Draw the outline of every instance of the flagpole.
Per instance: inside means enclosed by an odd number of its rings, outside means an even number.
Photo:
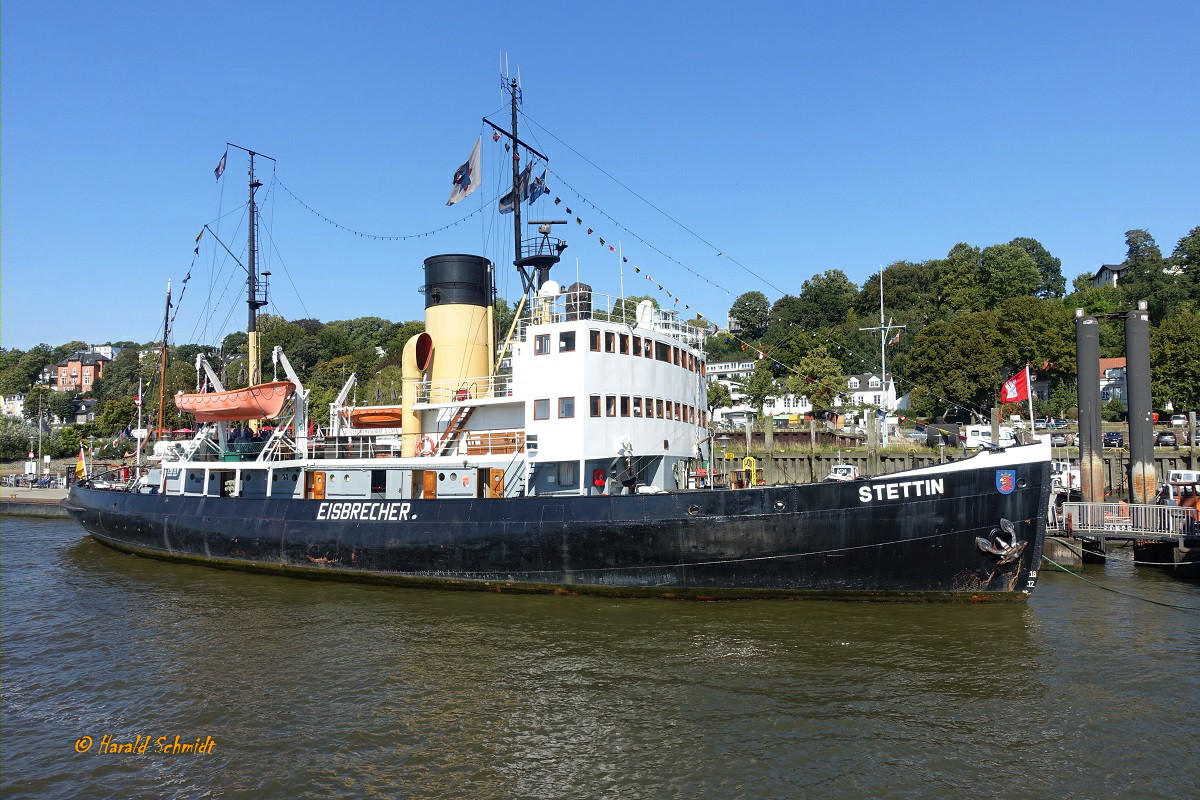
[[[1035,431],[1034,420],[1033,399],[1032,382],[1029,362],[1026,363],[1026,385],[1028,398],[1029,412],[1029,421],[1031,433]]]
[[[141,432],[143,428],[142,421],[142,407],[143,387],[142,378],[139,376],[139,386],[137,398],[138,420],[138,431]],[[140,477],[141,450],[143,439],[135,436],[136,456],[135,465]]]

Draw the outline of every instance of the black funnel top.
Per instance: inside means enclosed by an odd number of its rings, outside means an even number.
[[[486,257],[464,254],[443,254],[424,259],[425,283],[423,288],[426,308],[439,305],[456,304],[487,306],[490,302],[491,289],[490,278],[491,263]]]

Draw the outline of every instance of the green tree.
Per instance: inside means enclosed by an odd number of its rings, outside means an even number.
[[[1147,301],[1151,323],[1157,325],[1181,308],[1186,300],[1186,288],[1176,275],[1164,273],[1164,269],[1167,265],[1151,234],[1146,229],[1134,229],[1126,232],[1127,251],[1124,269],[1121,274],[1120,287],[1127,308],[1134,308],[1139,300]]]
[[[74,414],[74,402],[78,395],[74,393],[60,392],[52,391],[48,393],[47,406],[49,413],[58,418],[65,421],[70,421]]]
[[[848,312],[859,295],[859,287],[849,279],[841,269],[830,269],[805,281],[802,286],[795,311],[795,323],[807,330],[813,331],[834,326],[844,321]]]
[[[1120,422],[1124,420],[1126,414],[1124,405],[1120,399],[1114,397],[1104,403],[1101,408],[1102,420],[1110,422]]]
[[[38,420],[40,415],[44,416],[48,413],[50,397],[53,393],[46,385],[38,384],[28,388],[22,408],[24,417],[29,420]]]
[[[732,407],[733,403],[730,391],[726,385],[718,381],[712,381],[708,383],[706,404],[710,412],[714,411],[717,409]]]
[[[1063,296],[1065,292],[1065,280],[1061,271],[1061,260],[1052,256],[1049,252],[1038,240],[1024,237],[1016,237],[1009,244],[1018,246],[1034,259],[1037,265],[1040,278],[1039,283],[1035,291],[1038,296],[1044,298],[1058,298]]]
[[[774,363],[769,359],[764,358],[758,360],[750,377],[738,383],[748,402],[761,417],[763,406],[768,398],[778,395],[779,391],[779,385],[774,374]]]
[[[998,316],[991,312],[976,312],[962,315],[949,322],[936,322],[923,329],[914,339],[903,359],[898,359],[895,368],[904,383],[914,387],[914,398],[926,412],[939,408],[951,408],[957,405],[969,407],[980,413],[996,404],[1003,376],[1004,356],[1000,343]]]
[[[822,411],[831,409],[842,385],[843,372],[841,363],[830,355],[824,346],[817,345],[810,348],[795,365],[793,372],[786,380],[785,384],[788,391],[794,395],[807,397],[816,411]]]
[[[1052,370],[1063,373],[1075,373],[1074,313],[1060,302],[1043,300],[1027,295],[1003,300],[995,309],[998,320],[998,332],[1001,338],[1000,347],[1006,369],[1014,370],[1030,362],[1036,369],[1048,363]]]
[[[985,248],[981,254],[984,299],[989,307],[1008,298],[1034,294],[1041,283],[1041,274],[1036,261],[1026,250],[1015,244],[999,244]]]
[[[135,422],[137,417],[137,411],[133,396],[128,397],[112,398],[106,402],[95,420],[98,428],[105,433],[114,433]]]
[[[762,336],[768,323],[769,305],[767,298],[761,291],[750,291],[739,296],[732,305],[728,315],[741,326],[743,338],[756,339]]]
[[[959,312],[968,312],[982,310],[984,306],[983,277],[981,262],[981,254],[979,248],[960,242],[951,249],[946,258],[933,264],[936,276],[936,284],[939,304],[952,311]]]
[[[1180,238],[1171,256],[1171,266],[1174,271],[1183,273],[1179,278],[1184,288],[1184,292],[1189,302],[1194,310],[1200,310],[1200,227],[1194,227],[1184,236]]]
[[[1151,330],[1152,391],[1155,408],[1164,408],[1169,401],[1178,411],[1200,411],[1200,314],[1192,311],[1183,311],[1163,321],[1161,325]]]

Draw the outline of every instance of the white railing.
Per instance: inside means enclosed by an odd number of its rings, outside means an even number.
[[[1069,530],[1077,533],[1094,532],[1109,532],[1119,534],[1145,534],[1151,536],[1182,536],[1196,525],[1197,512],[1190,508],[1170,506],[1103,502],[1099,503],[1064,503],[1057,515],[1057,525],[1052,528]]]
[[[512,396],[512,377],[508,374],[489,377],[484,377],[468,380],[425,381],[417,385],[416,403],[452,403],[484,398],[503,398]]]
[[[631,326],[638,325],[636,306],[628,299],[590,292],[564,292],[554,297],[535,297],[531,306],[518,321],[514,333],[514,341],[524,340],[525,329],[532,325],[579,320],[596,320],[616,322]],[[680,322],[674,310],[654,309],[648,326],[642,329],[673,338],[696,348],[702,348],[706,330]]]

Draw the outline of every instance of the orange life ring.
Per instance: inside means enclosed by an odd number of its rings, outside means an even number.
[[[426,435],[419,440],[417,450],[419,456],[432,456],[434,452],[435,446],[432,436]]]

